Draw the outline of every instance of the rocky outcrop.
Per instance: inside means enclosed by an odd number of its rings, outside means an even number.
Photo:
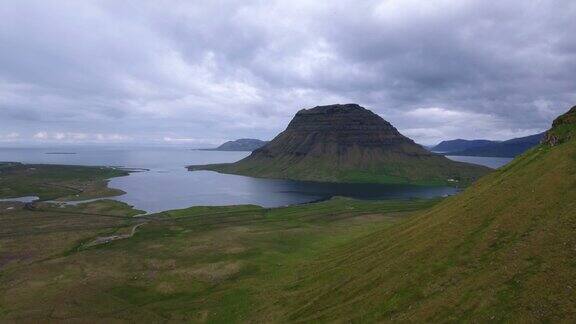
[[[542,142],[543,143],[551,146],[555,146],[563,143],[571,139],[576,137],[576,106],[574,106],[566,113],[557,118],[553,122],[552,127],[546,134]]]

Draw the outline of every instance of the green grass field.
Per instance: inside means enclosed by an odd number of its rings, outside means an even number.
[[[0,198],[10,198],[26,196],[37,196],[42,200],[47,200],[60,198],[70,200],[78,200],[118,195],[122,193],[121,191],[108,188],[106,180],[113,177],[124,176],[128,174],[126,171],[105,167],[68,166],[54,165],[40,165],[2,162],[0,165]]]
[[[268,293],[291,281],[295,268],[302,263],[313,261],[323,253],[398,222],[414,211],[428,208],[436,204],[438,200],[384,201],[363,202],[349,199],[337,198],[326,202],[282,208],[267,209],[256,206],[196,207],[148,216],[133,237],[93,246],[87,244],[96,238],[124,232],[143,219],[125,205],[107,200],[65,208],[43,203],[37,210],[17,209],[1,214],[1,221],[7,226],[0,235],[0,306],[2,319],[36,321],[48,318],[54,320],[99,320],[154,321],[173,320],[223,322],[252,318],[253,311],[266,303]]]

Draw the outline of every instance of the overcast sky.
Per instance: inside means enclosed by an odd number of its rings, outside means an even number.
[[[305,1],[199,1],[175,1],[3,0],[0,6],[0,146],[39,143],[165,143],[202,147],[231,139],[247,137],[270,139],[285,128],[294,113],[300,109],[326,104],[356,102],[374,111],[393,124],[404,134],[421,143],[432,144],[444,139],[463,138],[504,139],[532,134],[546,129],[554,117],[576,104],[576,0],[547,0],[467,1],[463,0]]]

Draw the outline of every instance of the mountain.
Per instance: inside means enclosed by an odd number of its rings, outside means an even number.
[[[442,156],[432,153],[401,134],[391,124],[372,112],[356,104],[337,104],[300,110],[294,117],[285,130],[264,146],[256,150],[248,157],[235,163],[198,166],[190,166],[189,170],[208,170],[259,177],[332,182],[410,183],[415,184],[434,184],[438,185],[462,183],[468,183],[489,172],[488,168],[452,161]]]
[[[544,133],[542,133],[533,135],[509,140],[501,142],[495,142],[485,145],[476,147],[472,147],[462,150],[458,150],[446,152],[444,153],[448,155],[471,156],[500,157],[515,157],[521,154],[540,143],[544,137]]]
[[[496,141],[484,140],[471,140],[458,139],[454,140],[449,140],[441,142],[437,145],[430,149],[435,152],[445,152],[460,151],[473,148],[480,147],[491,144],[497,143]]]
[[[226,142],[216,148],[210,149],[205,149],[203,150],[224,151],[253,151],[263,146],[269,142],[256,139],[236,139],[238,140],[230,141]]]
[[[448,198],[428,211],[421,212],[394,225],[341,246],[295,273],[293,281],[287,284],[270,303],[263,316],[275,310],[284,321],[297,322],[564,322],[576,322],[576,261],[576,112],[575,107],[554,122],[552,129],[547,132],[543,144],[525,153],[506,166],[481,179],[459,195]]]

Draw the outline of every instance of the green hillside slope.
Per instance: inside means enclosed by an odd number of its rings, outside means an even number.
[[[329,255],[301,269],[296,280],[279,292],[274,304],[262,311],[262,319],[281,318],[285,320],[304,322],[315,321],[384,321],[388,320],[418,322],[503,321],[525,322],[544,321],[574,322],[576,317],[576,139],[573,135],[576,124],[561,123],[562,131],[552,128],[553,142],[544,144],[526,153],[507,166],[485,177],[464,192],[398,224],[332,251]],[[565,115],[558,120],[570,120]]]

